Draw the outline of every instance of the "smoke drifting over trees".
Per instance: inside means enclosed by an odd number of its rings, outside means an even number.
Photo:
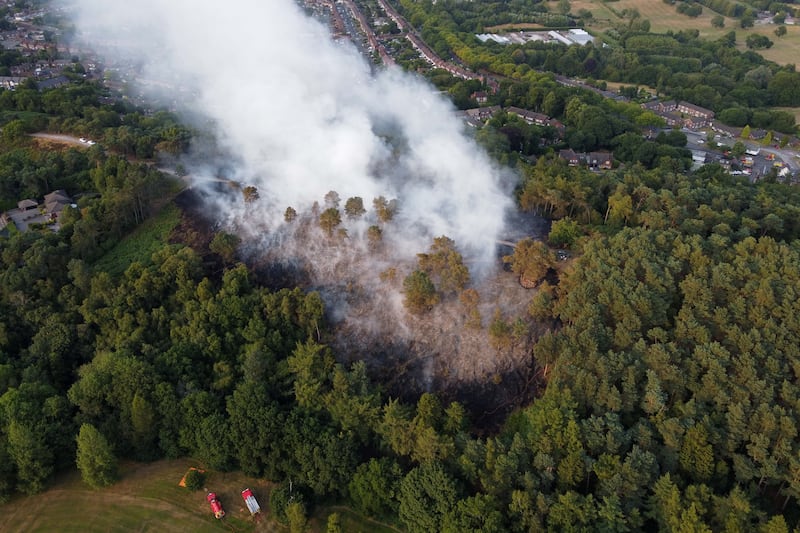
[[[525,312],[528,297],[513,278],[496,281],[498,235],[504,232],[504,219],[512,204],[513,175],[498,168],[466,134],[450,103],[427,84],[397,69],[374,73],[348,41],[332,42],[328,29],[302,12],[293,0],[238,0],[223,4],[208,1],[134,0],[118,6],[99,0],[76,0],[79,41],[140,67],[139,86],[173,105],[202,130],[213,130],[214,149],[184,163],[198,187],[206,186],[209,210],[225,230],[242,238],[239,256],[269,275],[275,286],[298,284],[321,291],[336,334],[331,343],[341,361],[367,360],[373,374],[394,390],[460,389],[514,372],[529,363],[525,340],[499,351],[491,347],[485,328],[498,311],[510,320]],[[409,314],[408,293],[402,281],[417,268],[418,254],[428,251],[434,242],[449,243],[448,257],[456,258],[461,273],[420,264],[436,285],[435,308],[420,315]],[[207,180],[218,177],[222,168],[222,177],[241,183],[238,191]],[[475,294],[469,306],[462,305],[456,293],[467,285]],[[438,257],[432,248],[429,262]]]
[[[499,171],[462,132],[462,124],[451,114],[452,107],[429,86],[395,69],[372,76],[369,66],[348,43],[331,41],[327,28],[306,16],[292,0],[239,0],[222,4],[205,0],[134,0],[123,4],[94,0],[77,0],[79,37],[86,44],[138,59],[143,64],[141,80],[149,86],[168,87],[182,110],[213,125],[218,144],[234,158],[233,175],[225,176],[258,188],[260,199],[245,207],[239,198],[219,199],[219,214],[254,236],[263,236],[283,224],[287,206],[303,212],[333,189],[343,198],[386,198],[399,200],[395,223],[403,231],[384,234],[392,251],[408,258],[427,247],[432,238],[447,234],[467,257],[488,256],[494,253],[494,241],[503,224],[503,214],[510,201]]]

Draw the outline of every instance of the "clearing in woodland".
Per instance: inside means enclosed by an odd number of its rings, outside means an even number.
[[[269,499],[272,483],[247,476],[240,472],[219,472],[206,470],[205,490],[191,491],[178,485],[187,470],[198,463],[190,459],[159,461],[147,464],[125,463],[120,467],[121,479],[109,488],[93,490],[83,483],[77,471],[65,473],[52,483],[50,489],[32,496],[17,496],[0,508],[3,517],[2,532],[7,533],[47,533],[55,531],[62,533],[127,533],[131,531],[161,533],[203,533],[226,532],[282,533],[289,530],[270,518]],[[339,512],[350,531],[357,533],[373,531],[387,532],[398,531],[390,526],[372,521],[345,507],[319,508],[309,521],[310,533],[326,531],[325,520],[331,511]],[[250,488],[258,499],[263,515],[257,520],[251,517],[240,494],[244,488]],[[206,500],[207,491],[216,492],[226,512],[224,519],[215,519]]]

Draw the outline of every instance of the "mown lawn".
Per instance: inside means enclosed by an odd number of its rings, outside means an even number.
[[[128,532],[132,531],[155,532],[205,532],[234,531],[239,532],[262,531],[281,531],[266,527],[268,520],[256,525],[245,509],[243,514],[239,508],[244,506],[238,492],[254,481],[239,473],[227,473],[216,482],[217,474],[210,475],[207,481],[210,490],[218,491],[227,512],[225,519],[219,521],[214,518],[205,499],[205,491],[192,492],[177,485],[189,466],[195,466],[191,460],[158,461],[151,464],[123,464],[120,481],[107,489],[93,490],[82,483],[76,471],[63,476],[53,484],[53,488],[35,496],[19,497],[0,507],[3,517],[3,532]]]
[[[121,465],[119,481],[110,487],[100,490],[93,490],[83,483],[77,470],[61,474],[51,485],[50,489],[38,495],[13,497],[10,502],[0,506],[0,514],[3,518],[0,528],[4,533],[127,533],[131,531],[161,533],[213,533],[217,532],[254,533],[286,533],[289,529],[270,518],[269,495],[274,484],[265,480],[252,478],[240,472],[224,472],[208,471],[204,490],[192,491],[177,485],[189,468],[202,466],[190,459],[159,461],[147,464],[126,462]],[[402,533],[402,530],[362,516],[347,507],[331,506],[316,509],[306,529],[310,533],[325,533],[328,514],[338,512],[341,518],[342,530],[348,533]],[[240,495],[244,488],[251,488],[263,511],[257,519],[250,515]],[[210,491],[215,491],[227,514],[222,520],[214,519],[205,495]]]
[[[768,60],[773,61],[781,65],[800,63],[800,26],[792,25],[786,26],[787,32],[784,36],[780,37],[775,36],[774,32],[778,25],[770,24],[765,25],[757,25],[745,32],[745,30],[737,29],[737,48],[743,51],[746,50],[746,37],[751,33],[755,33],[765,35],[774,43],[772,48],[755,51]]]
[[[133,262],[138,261],[144,264],[150,263],[152,254],[167,244],[170,233],[179,224],[181,212],[177,206],[170,204],[162,209],[157,215],[149,219],[118,243],[93,265],[96,270],[107,272],[113,276],[121,275]]]

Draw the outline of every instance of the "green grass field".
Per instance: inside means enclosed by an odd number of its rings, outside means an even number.
[[[114,276],[122,274],[134,260],[147,264],[153,253],[167,244],[170,233],[179,223],[181,214],[180,209],[172,204],[168,204],[157,215],[147,220],[139,227],[129,235],[124,238],[95,263],[94,269],[107,272]]]
[[[571,0],[571,12],[576,13],[581,9],[586,9],[592,12],[593,20],[589,22],[587,29],[595,33],[601,33],[613,25],[626,22],[617,15],[626,9],[637,9],[643,19],[649,19],[652,33],[664,33],[670,30],[696,29],[704,39],[717,39],[731,31],[736,31],[738,49],[746,50],[745,39],[751,33],[767,35],[774,43],[773,48],[756,51],[767,59],[782,65],[798,63],[800,56],[800,26],[787,26],[787,34],[779,38],[773,34],[778,25],[771,24],[763,25],[756,24],[753,28],[745,29],[740,28],[738,19],[724,17],[725,24],[723,28],[712,28],[711,19],[718,14],[704,7],[701,16],[693,18],[677,13],[675,5],[670,5],[658,0],[623,0],[607,3],[597,0]]]
[[[755,33],[767,36],[774,44],[772,48],[763,50],[756,51],[765,58],[781,65],[790,64],[796,64],[800,63],[800,26],[786,26],[787,31],[786,35],[779,37],[775,36],[774,31],[779,26],[772,24],[766,25],[757,25],[748,30],[737,29],[737,48],[741,50],[746,50],[745,39],[751,33]]]
[[[125,464],[121,470],[121,481],[104,490],[92,490],[82,483],[77,471],[63,476],[49,490],[36,496],[18,497],[0,507],[3,517],[3,532],[87,532],[122,532],[139,531],[166,532],[273,531],[283,531],[280,527],[266,520],[256,524],[250,516],[239,494],[244,488],[250,487],[264,503],[268,500],[268,485],[247,477],[240,473],[210,473],[206,483],[208,489],[216,491],[226,510],[226,516],[221,522],[214,518],[205,499],[206,491],[192,492],[177,485],[189,466],[196,466],[189,460],[155,462],[151,464]]]
[[[0,530],[6,533],[125,533],[132,532],[177,533],[189,532],[196,533],[232,532],[241,533],[285,533],[288,528],[270,519],[268,502],[272,483],[249,477],[240,472],[208,472],[204,490],[191,491],[178,485],[188,468],[199,464],[189,459],[158,461],[150,464],[124,463],[121,467],[121,480],[104,490],[92,490],[82,482],[77,471],[62,474],[46,492],[32,496],[18,496],[0,507],[3,518]],[[311,533],[325,532],[328,514],[339,512],[343,531],[350,533],[403,533],[400,529],[364,517],[345,506],[318,508],[310,520],[307,531]],[[244,488],[251,488],[262,509],[261,515],[255,520],[249,513],[240,495]],[[215,519],[206,500],[207,491],[216,492],[226,512],[222,520]]]

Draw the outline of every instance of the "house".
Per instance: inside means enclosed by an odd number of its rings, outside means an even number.
[[[45,195],[44,203],[40,206],[35,200],[27,199],[19,201],[16,208],[3,213],[0,219],[0,229],[4,229],[9,224],[13,222],[16,228],[22,232],[27,231],[32,224],[46,225],[53,231],[59,231],[58,219],[65,206],[74,205],[72,200],[64,190],[58,190]]]
[[[57,77],[48,79],[37,82],[37,89],[40,91],[60,87],[69,83],[71,81],[65,76],[59,76]]]
[[[20,200],[17,205],[19,210],[24,212],[35,209],[39,206],[36,201],[29,199]]]
[[[671,127],[679,125],[683,123],[681,117],[673,112],[666,112],[658,111],[654,113],[665,121],[666,125]]]
[[[470,96],[470,98],[476,101],[477,103],[482,104],[487,102],[488,100],[488,96],[486,92],[482,91],[476,91],[478,92],[473,92]]]
[[[610,170],[613,165],[613,155],[609,152],[590,152],[586,158],[586,163],[590,168],[597,169]]]
[[[652,111],[657,114],[662,113],[671,113],[676,110],[677,105],[675,101],[671,100],[663,102],[655,100],[641,104],[641,108]]]
[[[528,124],[542,126],[548,126],[555,129],[559,138],[563,138],[565,131],[565,126],[559,121],[544,114],[530,111],[509,105],[507,112],[515,115],[521,118]]]
[[[469,118],[477,120],[484,122],[492,118],[495,114],[501,110],[500,106],[489,106],[487,107],[475,108],[466,110],[465,113]]]
[[[716,132],[728,137],[732,137],[736,138],[741,136],[742,128],[728,126],[716,120],[710,122],[711,129]]]
[[[45,195],[44,200],[45,209],[46,213],[57,216],[67,206],[73,203],[72,199],[68,196],[64,190],[58,190]]]
[[[563,149],[559,151],[559,157],[567,162],[569,166],[576,166],[581,163],[581,158],[574,151],[570,149]]]
[[[709,125],[709,121],[704,118],[690,116],[683,119],[683,125],[687,128],[692,130],[696,130],[700,129]]]
[[[610,170],[613,166],[613,154],[609,152],[601,152],[577,153],[570,149],[559,150],[559,157],[567,162],[569,166],[585,165],[594,170]]]
[[[641,107],[654,113],[665,120],[667,126],[674,126],[681,125],[693,129],[698,129],[709,125],[714,117],[714,112],[687,102],[676,102],[672,100],[661,102],[656,100],[642,104]]]
[[[547,115],[526,110],[512,106],[507,108],[507,112],[518,116],[524,120],[529,124],[535,124],[541,126],[549,125],[551,118]]]
[[[709,121],[714,118],[715,115],[713,111],[684,101],[678,103],[675,110],[680,113],[690,116],[708,120]]]
[[[0,79],[0,88],[8,90],[14,90],[18,86],[22,84],[27,78],[18,76],[2,76]]]

